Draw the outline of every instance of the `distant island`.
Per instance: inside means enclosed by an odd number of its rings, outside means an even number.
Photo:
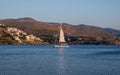
[[[27,17],[28,18],[11,19],[8,19],[0,20],[0,44],[54,44],[58,43],[58,29],[59,23],[53,23],[37,21],[31,18]],[[110,28],[104,28],[93,26],[81,24],[79,25],[73,25],[65,23],[63,23],[63,30],[65,33],[66,38],[65,38],[68,44],[78,44],[85,45],[83,44],[91,45],[89,44],[100,45],[120,45],[120,30],[118,30]]]

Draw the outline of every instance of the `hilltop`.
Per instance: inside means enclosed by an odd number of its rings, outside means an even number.
[[[119,38],[120,34],[120,30],[117,30],[108,28],[104,28],[93,26],[81,24],[79,25],[73,25],[65,23],[63,23],[63,29],[65,33],[66,39],[66,41],[70,44],[119,44],[120,40]],[[37,21],[31,18],[27,18],[29,17],[25,18],[13,19],[9,19],[1,20],[0,23],[7,25],[5,26],[15,27],[22,30],[27,33],[30,34],[32,34],[42,39],[43,39],[43,41],[51,43],[51,44],[56,43],[58,42],[58,35],[59,29],[58,31],[59,23],[51,23],[47,22]],[[55,43],[55,39],[57,39],[57,40]],[[54,36],[55,35],[57,36]]]

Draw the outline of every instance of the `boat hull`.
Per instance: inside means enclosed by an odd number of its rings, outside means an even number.
[[[59,48],[68,48],[70,46],[66,45],[54,45],[54,47]]]

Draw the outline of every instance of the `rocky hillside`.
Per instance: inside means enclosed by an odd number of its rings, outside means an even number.
[[[28,35],[27,33],[21,30],[14,27],[10,27],[3,25],[5,24],[0,24],[0,44],[45,44],[45,42],[43,42],[43,40],[38,37],[35,36],[31,34]]]
[[[118,44],[120,43],[120,39],[114,34],[112,32],[108,31],[103,28],[93,26],[83,25],[74,25],[63,23],[63,30],[65,33],[67,43],[72,44]],[[32,34],[43,39],[45,41],[53,44],[54,43],[58,43],[58,38],[59,34],[58,36],[59,31],[58,28],[59,28],[59,24],[57,23],[53,23],[43,22],[37,21],[33,19],[29,18],[20,18],[18,19],[9,19],[1,20],[0,23],[2,23],[8,26],[15,27],[24,31],[28,33],[28,34]],[[55,40],[56,38],[56,42]]]
[[[82,24],[78,25],[81,27],[88,28],[93,28],[102,30],[108,32],[113,35],[119,37],[120,37],[120,30],[118,30],[110,28],[103,28],[95,26],[86,25]]]

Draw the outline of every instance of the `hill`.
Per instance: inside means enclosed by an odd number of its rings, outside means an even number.
[[[117,29],[115,32],[115,30],[111,31],[113,30],[108,30],[108,28],[104,28],[92,26],[86,25],[80,24],[82,25],[73,25],[65,23],[63,23],[63,29],[65,33],[66,39],[66,41],[70,44],[116,44],[116,41],[118,45],[119,37],[118,39],[119,34],[118,32],[116,36]],[[43,39],[45,41],[54,44],[52,43],[56,43],[58,42],[58,35],[59,29],[58,31],[59,25],[59,23],[52,23],[37,21],[31,18],[20,18],[18,19],[9,19],[1,20],[0,23],[2,23],[8,26],[15,27],[24,31],[28,33],[28,34],[32,34]],[[57,42],[55,42],[55,39],[57,39]],[[53,36],[56,35],[57,35],[57,36]]]
[[[110,28],[104,28],[104,30],[116,36],[120,37],[120,30],[118,30]]]
[[[107,32],[111,33],[112,35],[116,35],[114,36],[120,37],[120,30],[118,30],[110,28],[103,28],[95,26],[85,25],[83,24],[78,25],[81,27],[87,28],[91,28],[100,29]]]
[[[29,35],[25,32],[21,30],[14,27],[9,27],[2,24],[0,24],[0,44],[45,44],[45,42],[41,39],[31,34]]]

